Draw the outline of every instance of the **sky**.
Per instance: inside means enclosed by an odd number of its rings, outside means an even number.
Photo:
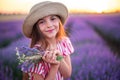
[[[99,13],[104,12],[109,12],[120,11],[120,0],[50,0],[48,1],[53,1],[60,2],[66,5],[70,12],[95,12]],[[39,2],[45,1],[47,0],[0,0],[0,12],[3,13],[28,13],[31,7],[35,4]]]

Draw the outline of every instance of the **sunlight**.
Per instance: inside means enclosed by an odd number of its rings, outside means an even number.
[[[108,0],[92,0],[88,5],[88,9],[90,9],[90,10],[98,13],[102,13],[104,11],[108,9],[108,4],[107,6]]]
[[[64,4],[68,7],[68,8],[71,13],[71,11],[78,12],[93,12],[98,13],[107,12],[120,11],[120,0],[49,0],[52,1],[60,2]],[[42,1],[47,1],[45,0],[0,0],[0,12],[7,13],[28,13],[31,7],[35,4]]]

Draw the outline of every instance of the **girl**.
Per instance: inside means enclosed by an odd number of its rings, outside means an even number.
[[[62,3],[46,1],[37,4],[31,8],[30,12],[26,18],[23,25],[23,32],[26,37],[31,38],[31,48],[36,47],[34,48],[40,49],[44,49],[45,51],[45,53],[42,58],[42,61],[41,61],[37,64],[32,67],[28,72],[29,73],[23,73],[23,80],[58,80],[62,80],[71,76],[72,69],[70,55],[74,50],[71,43],[64,30],[63,24],[64,24],[66,19],[68,16],[68,11],[65,5],[61,4]],[[55,59],[58,57],[56,56],[63,56],[63,59],[59,61]]]

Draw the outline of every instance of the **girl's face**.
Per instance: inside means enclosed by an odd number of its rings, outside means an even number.
[[[59,29],[59,25],[60,21],[59,17],[54,15],[50,15],[48,16],[47,16],[39,20],[38,24],[39,28],[43,35],[47,38],[55,38],[57,33],[58,33]]]

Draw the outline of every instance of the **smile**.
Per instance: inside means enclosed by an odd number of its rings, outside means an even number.
[[[53,32],[55,30],[53,29],[49,30],[45,31],[47,32]]]

